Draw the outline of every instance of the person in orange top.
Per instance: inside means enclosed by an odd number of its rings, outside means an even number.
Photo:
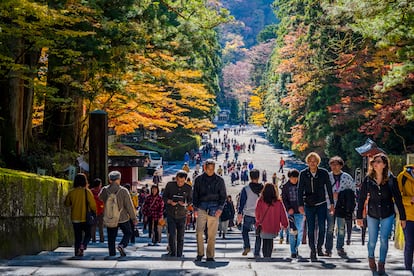
[[[99,236],[100,240],[99,238],[100,243],[104,243],[104,232],[103,221],[104,201],[100,200],[98,196],[101,191],[102,187],[102,182],[100,178],[95,178],[92,184],[91,191],[94,197],[96,205],[96,211],[97,217],[96,224],[92,225],[91,228],[91,234],[92,242],[95,243],[96,241],[96,229],[98,226]]]

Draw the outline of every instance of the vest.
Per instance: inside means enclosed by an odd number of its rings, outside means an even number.
[[[248,216],[255,217],[255,212],[257,201],[259,197],[259,195],[255,194],[248,185],[247,187],[246,185],[245,189],[247,197],[246,203],[243,210],[243,214]]]

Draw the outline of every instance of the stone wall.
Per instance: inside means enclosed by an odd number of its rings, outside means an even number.
[[[70,220],[70,210],[62,204],[68,191],[72,186],[71,182],[65,180],[17,171],[0,168],[0,258],[11,258],[20,255],[37,253],[44,250],[52,250],[61,245],[72,245],[73,237],[73,232]]]

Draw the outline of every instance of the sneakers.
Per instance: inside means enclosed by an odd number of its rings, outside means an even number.
[[[317,255],[320,256],[325,256],[324,252],[322,250],[318,250]]]
[[[244,256],[245,256],[250,252],[250,248],[245,248],[242,254]]]
[[[118,245],[117,249],[122,257],[126,256],[126,254],[122,245]]]
[[[297,254],[296,253],[292,253],[291,256],[292,259],[296,259],[297,258]]]
[[[84,256],[84,250],[85,250],[83,245],[80,245],[80,247],[77,251],[75,255],[75,256],[80,257]]]
[[[209,258],[207,258],[206,261],[209,262],[215,262],[215,259],[211,257]]]
[[[203,257],[204,256],[198,255],[197,254],[195,261],[197,262],[201,262]]]
[[[311,251],[310,256],[311,261],[317,261],[316,252],[315,251]]]
[[[347,255],[347,253],[343,250],[345,249],[339,249],[338,248],[337,253],[340,257],[346,257]]]

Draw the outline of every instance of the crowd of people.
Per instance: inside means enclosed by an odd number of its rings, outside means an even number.
[[[75,177],[74,188],[69,193],[64,203],[72,208],[72,220],[75,236],[75,255],[82,257],[90,240],[96,242],[96,229],[98,230],[100,243],[104,241],[103,226],[106,224],[109,255],[115,257],[117,248],[121,256],[126,256],[125,249],[139,233],[135,228],[140,220],[151,241],[150,245],[158,245],[161,241],[161,231],[165,225],[168,243],[166,258],[182,258],[185,231],[192,228],[196,231],[197,251],[195,261],[199,262],[206,256],[206,261],[214,261],[216,236],[226,239],[229,230],[234,226],[240,227],[243,244],[242,256],[246,256],[252,250],[255,258],[268,260],[272,255],[275,238],[286,231],[286,241],[290,246],[290,258],[302,258],[299,247],[306,242],[310,250],[310,260],[315,261],[320,257],[332,257],[336,237],[335,247],[337,255],[343,258],[349,257],[343,245],[350,243],[350,236],[355,222],[364,234],[368,231],[367,255],[369,269],[384,275],[389,241],[397,216],[405,235],[404,262],[406,269],[412,271],[414,227],[414,178],[412,166],[407,166],[397,178],[390,173],[389,158],[382,153],[370,157],[368,173],[361,183],[356,183],[352,176],[342,170],[345,164],[341,157],[335,156],[329,159],[330,171],[320,167],[321,159],[317,153],[311,151],[305,159],[307,167],[300,171],[293,169],[289,170],[286,179],[284,173],[285,160],[280,159],[279,170],[285,178],[279,178],[275,172],[268,181],[266,170],[258,171],[252,161],[239,161],[234,153],[234,160],[229,160],[230,152],[244,151],[244,145],[225,135],[223,139],[214,139],[211,151],[221,144],[225,154],[223,163],[219,164],[213,159],[208,159],[194,169],[195,173],[190,177],[191,154],[186,152],[184,166],[161,190],[156,183],[150,189],[144,188],[137,193],[120,184],[121,174],[115,170],[108,175],[109,185],[103,186],[99,179],[94,180],[90,188],[85,175],[79,174]],[[230,175],[231,185],[243,184],[235,205],[227,191],[223,175]],[[88,209],[97,213],[96,221],[91,225],[86,219]],[[256,141],[251,139],[246,151],[254,152]],[[119,244],[115,245],[118,229],[122,230],[123,236]],[[249,232],[256,231],[254,247],[251,246]],[[117,218],[117,225],[109,225],[111,214]],[[117,205],[115,212],[106,211],[113,205],[113,199]],[[379,242],[379,257],[374,255]],[[206,152],[207,156],[214,158],[214,154]],[[365,243],[364,235],[360,242]]]

